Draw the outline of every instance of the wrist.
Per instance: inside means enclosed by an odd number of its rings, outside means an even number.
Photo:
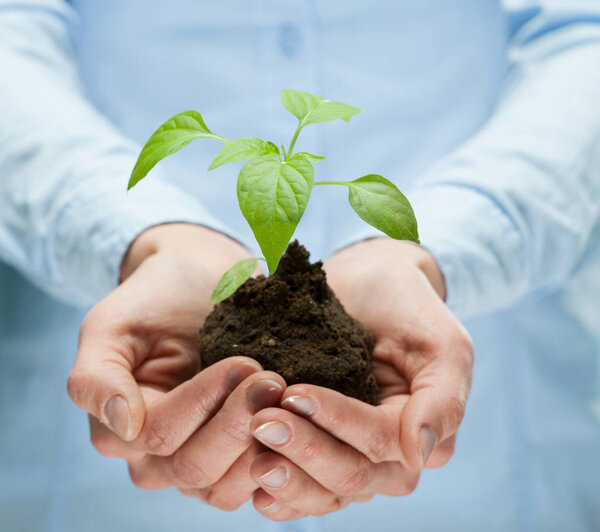
[[[124,281],[147,259],[158,254],[176,255],[199,260],[205,265],[214,270],[217,280],[230,267],[237,261],[251,256],[250,252],[238,242],[224,234],[206,227],[187,223],[169,223],[148,228],[133,241],[123,258],[120,268],[120,282]]]
[[[432,254],[423,246],[407,241],[400,241],[385,237],[378,237],[359,242],[341,250],[328,260],[326,266],[328,272],[351,271],[361,271],[360,263],[371,269],[388,268],[392,264],[402,267],[416,267],[424,274],[435,291],[443,301],[446,297],[446,288],[444,276]]]
[[[404,251],[421,271],[423,272],[436,292],[444,302],[447,294],[445,278],[434,256],[423,246],[410,242],[401,242],[407,247]]]

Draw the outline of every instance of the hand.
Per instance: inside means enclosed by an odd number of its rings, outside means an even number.
[[[253,462],[250,473],[261,487],[254,495],[254,505],[264,516],[277,521],[333,512],[352,502],[366,501],[376,494],[396,496],[410,494],[417,485],[421,467],[442,467],[453,454],[456,434],[462,419],[471,384],[473,359],[472,343],[466,331],[444,305],[445,287],[443,277],[431,255],[417,245],[385,239],[375,239],[357,244],[338,253],[326,263],[329,282],[347,311],[362,322],[374,334],[375,344],[373,369],[381,389],[382,403],[376,407],[324,388],[304,384],[287,387],[280,408],[266,408],[254,416],[251,427],[255,437],[274,452],[261,453]]]
[[[133,484],[148,490],[176,486],[185,494],[195,496],[223,509],[233,509],[250,498],[257,486],[248,473],[248,466],[261,449],[249,432],[249,423],[253,414],[261,408],[278,404],[286,383],[277,374],[263,371],[256,361],[242,357],[227,358],[199,373],[198,330],[210,309],[208,301],[216,282],[229,266],[248,254],[243,248],[225,236],[201,227],[173,224],[150,229],[138,237],[122,263],[122,284],[89,312],[82,324],[77,358],[68,383],[69,394],[75,403],[90,413],[91,441],[103,455],[127,459]]]

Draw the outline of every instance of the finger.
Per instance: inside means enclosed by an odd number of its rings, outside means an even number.
[[[129,475],[132,482],[137,488],[148,490],[159,490],[168,488],[174,486],[173,478],[166,462],[167,458],[144,454],[141,458],[129,459],[128,464]]]
[[[287,387],[281,403],[282,408],[307,418],[314,424],[354,448],[374,463],[380,463],[386,461],[403,461],[400,444],[400,423],[403,404],[407,401],[407,396],[396,396],[393,404],[381,405],[376,407],[329,389],[312,385],[301,384]]]
[[[137,436],[144,422],[145,414],[144,402],[139,388],[132,374],[134,365],[133,355],[122,345],[129,339],[106,338],[106,331],[100,331],[96,323],[94,309],[92,309],[83,322],[80,333],[78,352],[74,366],[69,376],[67,386],[69,395],[75,404],[100,420],[123,439],[129,441]]]
[[[258,455],[264,452],[264,448],[258,441],[253,441],[250,446],[215,484],[204,490],[203,500],[209,504],[225,511],[234,511],[251,498],[258,485],[249,473],[252,464]]]
[[[211,486],[204,488],[177,488],[181,493],[187,497],[192,497],[226,512],[231,512],[236,510],[243,504],[251,499],[258,486],[249,474],[250,466],[254,460],[264,449],[260,443],[254,442],[246,451],[243,455],[239,457],[220,480]]]
[[[205,425],[191,436],[174,454],[171,459],[171,466],[179,485],[203,488],[211,485],[221,478],[237,459],[253,442],[249,427],[253,415],[261,409],[278,404],[285,387],[285,381],[275,372],[259,372],[250,376],[230,395],[216,415]]]
[[[439,353],[433,361],[420,369],[412,381],[410,397],[403,410],[401,422],[401,448],[408,463],[414,467],[424,467],[436,446],[455,435],[463,419],[472,379],[473,349],[468,335],[455,338],[449,342],[445,352]]]
[[[292,508],[283,505],[277,501],[270,495],[260,488],[254,493],[253,502],[255,509],[265,517],[274,521],[286,521],[300,519],[307,516],[306,515]]]
[[[339,495],[351,495],[363,493],[378,493],[394,495],[404,495],[413,491],[418,481],[418,472],[414,470],[407,470],[399,462],[373,463],[365,456],[352,447],[338,440],[309,421],[288,411],[277,408],[268,408],[255,415],[251,423],[251,430],[255,437],[265,445],[290,460],[327,489]]]
[[[211,418],[234,388],[248,376],[261,369],[258,363],[245,357],[230,357],[208,367],[193,378],[167,393],[146,386],[141,387],[146,405],[146,413],[144,425],[139,435],[134,441],[126,442],[115,434],[111,435],[107,430],[100,430],[98,423],[92,426],[92,443],[103,455],[127,459],[148,453],[164,456],[173,454],[196,430]]]
[[[370,501],[375,495],[376,494],[360,494],[362,495],[357,495],[353,496],[351,502],[356,503],[362,503]]]
[[[172,456],[159,456],[146,453],[142,458],[130,461],[130,474],[133,484],[144,489],[161,489],[171,486],[190,490],[203,500],[207,498],[208,488],[231,472],[231,477],[226,481],[230,486],[234,478],[239,478],[240,470],[245,470],[245,479],[253,484],[252,490],[257,489],[248,472],[252,456],[247,457],[248,463],[236,471],[235,463],[248,449],[260,445],[250,436],[249,425],[252,415],[265,405],[269,406],[279,402],[285,383],[279,375],[271,372],[261,372],[250,376],[231,394],[219,412],[206,425],[191,436]],[[123,443],[123,446],[134,445]]]
[[[234,511],[241,505],[251,499],[254,491],[259,487],[249,474],[250,466],[254,460],[264,449],[258,442],[254,442],[237,460],[220,480],[211,486],[204,488],[179,487],[178,489],[184,496],[196,498],[205,503],[225,511]],[[174,485],[175,478],[167,458],[149,455],[141,459],[129,461],[129,472],[132,482],[138,487],[145,489],[164,489]]]
[[[258,362],[246,357],[228,357],[204,369],[193,378],[181,384],[172,390],[163,394],[147,389],[145,395],[149,397],[146,420],[140,434],[135,443],[142,449],[149,453],[164,456],[171,455],[201,427],[207,423],[223,405],[229,395],[249,376],[257,373],[262,369]]]
[[[102,455],[109,458],[122,458],[126,460],[139,460],[145,455],[144,451],[137,449],[131,444],[123,441],[107,427],[92,415],[89,415],[90,435],[91,442],[97,451]]]
[[[301,469],[278,453],[268,452],[259,455],[254,461],[250,469],[251,476],[262,489],[274,497],[277,502],[306,514],[319,516],[339,510],[348,504],[350,498],[337,495],[326,489]]]

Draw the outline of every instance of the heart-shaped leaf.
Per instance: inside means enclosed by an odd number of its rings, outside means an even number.
[[[304,127],[305,125],[319,123],[339,119],[347,121],[353,116],[361,111],[355,107],[339,102],[332,101],[306,92],[290,89],[283,89],[280,96],[282,105],[290,112],[300,120],[300,127]]]
[[[256,269],[259,258],[250,258],[241,260],[236,263],[221,277],[214,290],[209,303],[213,305],[227,298],[237,291],[237,289],[245,283],[251,276]]]
[[[408,240],[419,243],[417,223],[413,210],[408,200],[393,183],[380,175],[370,174],[350,182],[345,183],[349,188],[349,201],[353,209],[363,220],[392,238],[402,240]]]
[[[304,212],[311,193],[314,181],[314,170],[310,162],[302,158],[294,159],[284,162],[268,158],[255,158],[245,163],[240,172],[237,185],[237,192],[240,209],[248,222],[265,257],[270,273],[274,273],[285,250]]]
[[[220,166],[231,163],[250,160],[255,157],[266,156],[277,157],[280,153],[278,147],[271,142],[265,141],[258,138],[246,138],[236,140],[228,141],[219,152],[209,167],[209,171]]]
[[[132,172],[128,185],[128,190],[144,178],[153,167],[162,159],[178,151],[197,138],[212,138],[217,140],[226,141],[227,139],[211,132],[206,125],[200,113],[196,111],[186,111],[176,115],[168,120],[155,131],[143,147]]]

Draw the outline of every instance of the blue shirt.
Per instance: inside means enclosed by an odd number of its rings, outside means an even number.
[[[367,530],[375,520],[380,531],[590,531],[600,527],[600,0],[409,0],[402,2],[277,0],[219,2],[135,0],[108,3],[91,0],[0,0],[0,522],[6,531],[323,530]],[[278,93],[284,87],[298,88],[355,105],[365,111],[347,124],[339,122],[304,129],[297,148],[328,157],[316,166],[319,179],[354,178],[377,172],[395,181],[415,205],[422,241],[441,265],[448,287],[448,305],[466,324],[475,341],[476,359],[473,389],[453,460],[441,470],[424,471],[418,490],[408,498],[378,498],[327,516],[282,524],[268,522],[247,505],[230,515],[183,497],[174,490],[147,493],[131,485],[124,462],[99,457],[88,441],[86,416],[71,404],[64,390],[84,309],[116,287],[118,266],[129,243],[146,227],[171,220],[208,225],[256,246],[235,202],[235,171],[225,166],[207,175],[206,167],[219,147],[204,140],[164,161],[129,195],[123,191],[141,144],[163,120],[184,109],[198,109],[213,131],[231,138],[258,136],[287,144],[296,120],[279,106]],[[343,244],[373,234],[350,210],[343,190],[319,186],[296,233],[315,258],[323,258]]]

